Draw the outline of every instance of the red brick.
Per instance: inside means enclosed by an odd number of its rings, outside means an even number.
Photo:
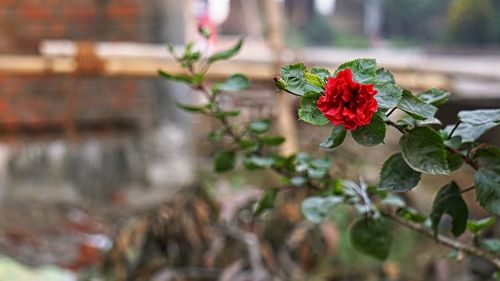
[[[62,12],[64,17],[70,21],[76,20],[77,21],[83,22],[87,22],[92,20],[96,18],[97,12],[94,6],[86,5],[82,5],[72,4],[65,7],[64,8]]]
[[[138,17],[140,10],[139,6],[137,4],[133,3],[128,3],[130,4],[121,4],[111,5],[107,7],[107,15],[113,18],[134,18]]]
[[[50,7],[45,6],[31,3],[21,5],[18,9],[18,13],[21,17],[25,19],[36,20],[45,20],[50,18],[51,16],[51,12]]]

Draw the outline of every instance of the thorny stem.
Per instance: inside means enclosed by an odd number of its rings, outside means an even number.
[[[492,263],[496,268],[500,270],[500,258],[486,251],[474,246],[468,245],[449,237],[439,234],[435,237],[434,233],[423,225],[406,220],[390,212],[381,211],[380,215],[398,224],[432,239],[436,239],[436,242],[449,248],[458,250],[470,255],[476,256],[484,259]],[[217,118],[233,140],[238,143],[241,141],[241,137],[233,128],[226,117],[222,116]],[[214,103],[215,100],[215,95],[211,95],[207,87],[202,82],[194,88],[202,91],[205,95],[210,97],[209,100]],[[404,134],[407,132],[404,129],[400,128],[392,121],[389,120],[385,122],[394,127]],[[478,168],[476,164],[472,160],[465,156],[463,160],[477,170]],[[314,189],[320,190],[321,188],[315,184],[309,181],[307,185]],[[275,167],[271,169],[279,174],[284,175],[285,172]],[[460,193],[465,193],[475,188],[475,186],[470,187],[460,191]],[[363,201],[366,199],[362,191],[358,190]],[[369,201],[363,202],[366,204],[372,201],[368,198]],[[461,155],[458,151],[452,150],[454,152]],[[210,113],[215,113],[213,108]]]

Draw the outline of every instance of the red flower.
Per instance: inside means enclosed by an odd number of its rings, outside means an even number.
[[[351,69],[347,68],[338,72],[335,77],[329,77],[325,87],[325,95],[322,95],[317,101],[317,107],[324,115],[328,119],[335,125],[342,125],[349,130],[355,130],[357,127],[369,124],[374,114],[378,108],[378,104],[374,97],[377,92],[374,88],[374,84],[363,84],[353,81],[353,74]]]

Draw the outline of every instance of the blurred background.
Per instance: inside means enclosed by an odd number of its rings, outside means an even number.
[[[201,99],[186,87],[160,80],[155,73],[161,68],[175,73],[181,70],[167,53],[166,42],[178,46],[193,40],[199,42],[196,47],[210,52],[228,47],[243,35],[246,40],[241,53],[232,61],[215,64],[207,77],[213,81],[240,71],[252,80],[252,87],[244,93],[226,96],[223,103],[244,108],[242,121],[261,115],[276,118],[279,132],[287,136],[286,152],[307,151],[317,155],[327,153],[334,158],[333,172],[340,176],[355,179],[361,176],[376,184],[381,163],[398,147],[396,131],[389,134],[385,144],[375,149],[367,149],[350,142],[333,151],[318,151],[317,144],[329,134],[329,129],[313,127],[297,122],[295,99],[279,95],[273,87],[272,78],[284,64],[303,60],[307,65],[334,69],[341,63],[358,57],[375,57],[378,63],[394,72],[398,84],[416,92],[438,87],[451,92],[450,102],[439,110],[439,118],[448,124],[455,122],[459,109],[500,108],[500,0],[134,0],[0,0],[0,280],[126,280],[99,276],[103,263],[113,264],[107,252],[119,243],[114,239],[124,233],[145,230],[141,221],[148,220],[181,194],[192,192],[192,186],[203,185],[224,209],[241,209],[229,213],[245,222],[251,204],[258,198],[259,191],[279,181],[278,177],[265,173],[249,173],[238,170],[221,176],[213,175],[210,158],[217,147],[206,136],[217,125],[201,117],[185,114],[176,108],[175,101],[195,102]],[[491,268],[473,259],[464,259],[414,234],[401,230],[393,256],[386,262],[378,262],[353,252],[345,235],[350,213],[340,208],[317,232],[324,236],[315,240],[304,231],[300,239],[315,243],[327,241],[331,247],[324,251],[308,250],[317,253],[314,259],[302,251],[297,252],[298,259],[309,265],[293,280],[487,280]],[[406,196],[422,213],[428,213],[437,188],[446,183],[446,178],[432,177],[424,181]],[[287,206],[285,224],[301,225],[298,201]],[[471,171],[465,167],[451,174],[460,185],[471,186]],[[175,279],[166,267],[148,280],[206,280],[189,278]],[[208,42],[196,33],[198,25],[207,26],[215,34]],[[468,202],[475,219],[485,216],[475,204],[473,194],[467,194]],[[485,135],[484,140],[500,145],[498,128]],[[120,244],[126,257],[133,240]],[[265,217],[259,222],[263,227],[277,222]],[[183,225],[183,215],[168,223]],[[182,213],[185,206],[179,203],[172,208]],[[288,229],[275,231],[286,236]]]

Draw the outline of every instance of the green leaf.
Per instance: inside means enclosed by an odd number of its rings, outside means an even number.
[[[269,156],[264,156],[252,154],[251,155],[247,155],[243,160],[243,164],[246,168],[250,170],[265,169],[269,168],[275,163],[275,159],[273,157]]]
[[[480,109],[482,110],[461,111],[458,113],[458,117],[462,122],[474,125],[484,125],[490,123],[500,123],[500,109]]]
[[[347,132],[347,130],[342,126],[334,126],[332,131],[329,137],[319,144],[319,146],[324,148],[331,149],[332,149],[339,146],[344,140],[346,136]]]
[[[480,238],[479,243],[481,247],[493,252],[500,252],[500,239],[481,239]]]
[[[367,125],[358,127],[357,129],[351,132],[352,136],[356,142],[362,145],[367,146],[374,146],[378,144],[383,143],[385,137],[386,129],[386,125],[383,119],[378,114],[374,114],[372,118],[371,123]]]
[[[285,66],[281,68],[281,77],[285,82],[286,86],[286,90],[301,96],[306,94],[307,92],[322,93],[322,88],[311,83],[305,78],[306,68],[303,63],[296,63],[298,64],[293,64]]]
[[[327,69],[318,67],[314,67],[309,71],[313,74],[315,74],[322,78],[324,84],[328,77],[332,76],[331,75],[330,71]]]
[[[309,72],[305,72],[304,75],[307,82],[317,87],[322,88],[323,88],[325,83],[323,79],[318,75]]]
[[[467,223],[467,229],[472,232],[476,234],[482,230],[487,228],[495,224],[495,217],[489,217],[479,220],[468,220]]]
[[[240,38],[236,44],[232,47],[226,50],[218,52],[208,57],[207,62],[208,63],[210,64],[220,60],[225,60],[230,58],[237,54],[241,48],[243,43],[243,38]]]
[[[438,133],[432,129],[427,127],[417,127],[401,137],[399,144],[400,144],[402,155],[407,164],[413,169],[417,171],[429,174],[441,174],[445,175],[449,173],[449,169],[446,160],[446,150],[442,139]]]
[[[214,157],[214,171],[217,172],[225,172],[233,169],[235,165],[235,163],[236,155],[234,151],[218,151]]]
[[[158,70],[158,72],[159,76],[165,78],[169,80],[191,84],[192,82],[192,77],[189,75],[183,74],[179,74],[177,75],[166,72],[162,70]]]
[[[405,161],[400,153],[396,153],[391,156],[384,162],[380,175],[380,183],[379,185],[380,189],[393,192],[405,192],[411,189],[417,185],[421,178],[421,173],[416,171],[409,167]]]
[[[405,201],[400,197],[395,195],[390,194],[379,202],[381,203],[381,204],[394,206],[399,207],[405,207],[406,205]]]
[[[234,74],[227,79],[221,84],[217,87],[221,90],[228,91],[240,91],[245,89],[249,87],[250,85],[249,79],[244,75],[240,74]]]
[[[397,107],[408,114],[417,119],[428,119],[433,118],[437,111],[436,107],[430,104],[424,102],[418,98],[414,96],[408,90],[403,90],[402,98],[400,102]]]
[[[500,148],[495,146],[490,146],[485,148],[479,149],[475,152],[474,156],[474,160],[483,168],[488,168],[498,166],[496,167],[500,166]]]
[[[278,193],[279,193],[279,189],[277,188],[270,188],[268,189],[267,189],[262,197],[257,204],[255,209],[254,211],[254,215],[259,215],[263,213],[264,211],[273,207]]]
[[[393,238],[390,225],[384,221],[369,217],[358,219],[350,229],[350,240],[353,247],[363,253],[381,260],[385,259],[389,256]]]
[[[460,123],[458,127],[454,130],[453,136],[458,136],[462,137],[462,142],[466,143],[467,142],[472,142],[476,140],[489,130],[499,125],[500,124],[494,123],[488,123],[480,125],[476,125],[465,123]],[[448,136],[456,125],[450,125],[445,127],[442,131]]]
[[[462,199],[459,187],[457,186],[455,182],[452,182],[442,187],[436,196],[433,203],[430,216],[433,230],[435,235],[437,236],[439,224],[443,215],[448,213],[452,218],[452,234],[456,237],[460,236],[466,229],[468,216],[468,209],[464,200]]]
[[[406,208],[400,208],[397,212],[398,215],[407,220],[418,223],[423,223],[427,221],[427,217],[423,214],[419,213],[418,211],[414,209],[409,207],[404,207]]]
[[[418,98],[423,102],[437,106],[441,105],[447,102],[450,96],[450,93],[441,90],[436,88],[432,88],[418,95]]]
[[[380,83],[386,83],[395,84],[395,80],[393,74],[388,70],[384,68],[379,68],[378,70],[377,68],[376,74],[377,82]]]
[[[353,73],[353,79],[360,83],[370,84],[376,82],[376,70],[377,72],[376,64],[376,60],[374,59],[360,58],[362,59],[356,59],[345,63],[339,66],[335,72],[336,75],[341,69],[350,68]]]
[[[262,120],[257,120],[252,122],[248,125],[248,129],[252,132],[258,134],[264,133],[268,131],[271,128],[272,122],[270,119],[260,119]]]
[[[190,112],[196,113],[197,112],[202,112],[206,110],[208,105],[193,105],[178,103],[176,103],[176,106],[181,109],[185,111]]]
[[[449,169],[450,171],[454,171],[458,169],[463,165],[464,161],[462,157],[454,152],[446,151],[446,161],[448,164]]]
[[[260,143],[267,145],[278,145],[282,144],[285,140],[286,139],[282,136],[257,136],[257,141]]]
[[[325,125],[329,123],[329,121],[317,107],[316,103],[321,94],[312,92],[306,92],[300,101],[300,107],[298,113],[300,120],[315,125]]]
[[[483,168],[476,172],[474,178],[476,189],[476,196],[481,206],[488,210],[492,213],[496,215],[500,215],[500,165]]]
[[[294,186],[300,186],[304,185],[307,181],[307,178],[302,176],[295,176],[290,179],[290,184]]]
[[[306,219],[310,221],[315,223],[319,223],[329,214],[333,207],[343,202],[343,198],[339,196],[334,196],[320,197],[316,196],[314,197],[310,197],[304,200],[301,205],[301,209],[303,214]]]
[[[240,110],[233,110],[229,111],[217,111],[213,113],[213,116],[218,118],[229,117],[234,117],[239,115],[240,114]]]
[[[399,87],[391,83],[383,82],[376,82],[375,87],[378,93],[374,96],[380,108],[386,109],[396,107],[400,103],[403,94],[403,90]]]

